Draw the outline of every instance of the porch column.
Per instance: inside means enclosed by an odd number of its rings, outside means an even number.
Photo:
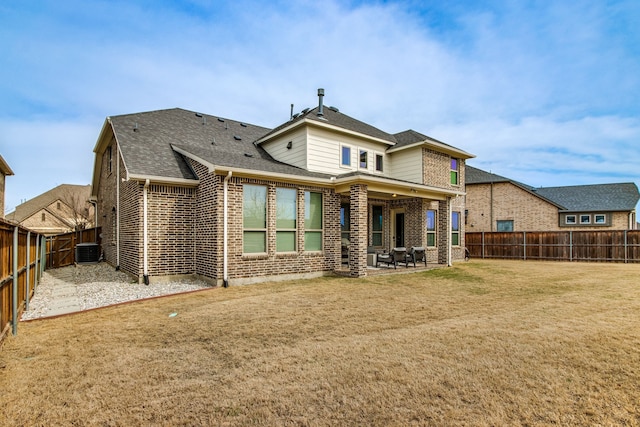
[[[368,192],[367,185],[361,184],[355,184],[350,187],[350,237],[349,260],[350,277],[362,277],[367,275],[367,256],[366,252],[367,246],[368,222],[368,214],[367,196]]]
[[[450,220],[449,201],[448,200],[439,201],[438,204],[437,238],[438,252],[438,264],[443,264],[448,265],[449,261],[448,257],[449,255],[449,247],[450,243],[449,238]]]

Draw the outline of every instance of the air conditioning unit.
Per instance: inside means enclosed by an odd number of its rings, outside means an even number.
[[[90,264],[99,262],[100,254],[100,248],[98,243],[78,243],[75,248],[75,259],[77,264]]]

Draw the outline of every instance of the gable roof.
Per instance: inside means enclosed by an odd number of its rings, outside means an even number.
[[[17,206],[14,211],[6,215],[6,219],[12,221],[19,223],[25,220],[46,207],[59,200],[66,203],[65,198],[71,194],[78,196],[80,200],[89,200],[91,189],[91,185],[82,185],[62,184],[37,196]]]
[[[0,173],[1,173],[6,176],[14,175],[14,173],[9,166],[2,156],[0,154]]]
[[[581,211],[585,212],[602,211],[629,211],[634,210],[640,198],[640,194],[635,183],[611,183],[609,184],[579,185],[575,186],[549,187],[538,188],[533,190],[538,194],[550,200],[554,200],[563,205],[566,211]]]
[[[640,199],[640,194],[637,187],[634,183],[620,183],[549,187],[536,188],[502,176],[495,174],[467,165],[465,172],[465,179],[466,185],[509,182],[555,205],[562,211],[579,211],[583,212],[606,211],[630,211],[634,209]]]

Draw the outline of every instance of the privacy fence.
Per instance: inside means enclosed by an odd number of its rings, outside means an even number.
[[[46,269],[57,268],[72,265],[77,262],[76,257],[76,248],[78,244],[89,243],[96,243],[99,249],[101,242],[101,227],[88,229],[47,237],[46,256]]]
[[[470,253],[471,257],[480,258],[574,261],[636,263],[640,263],[640,230],[628,230],[626,231],[572,231],[550,232],[474,232],[465,234],[466,246]]]
[[[14,335],[17,333],[17,322],[23,310],[28,309],[29,301],[44,270],[45,238],[41,235],[32,232],[28,229],[11,224],[0,218],[0,343],[11,329]]]

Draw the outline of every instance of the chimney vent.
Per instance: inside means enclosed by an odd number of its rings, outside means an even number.
[[[319,104],[317,115],[321,117],[323,116],[323,104],[324,90],[323,88],[319,88],[318,90]]]

